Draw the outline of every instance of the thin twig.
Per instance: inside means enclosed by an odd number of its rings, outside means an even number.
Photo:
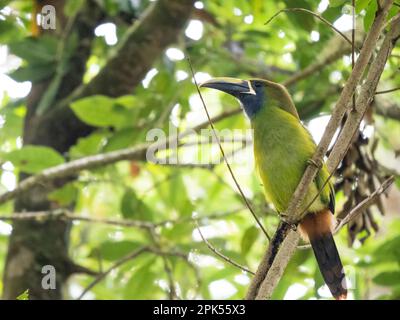
[[[343,33],[338,29],[331,23],[320,15],[310,10],[303,8],[284,8],[286,9],[282,9],[273,15],[265,24],[265,25],[269,24],[272,20],[280,14],[284,12],[304,12],[312,15],[329,26],[332,29],[340,35],[351,45],[352,45],[352,41]]]
[[[184,253],[177,251],[163,251],[159,249],[152,247],[148,246],[144,246],[137,249],[122,258],[117,261],[104,272],[100,274],[83,290],[81,294],[76,300],[81,300],[86,294],[88,292],[96,285],[100,282],[112,271],[116,269],[127,262],[131,261],[135,259],[145,252],[152,253],[156,255],[161,257],[168,256],[174,256],[185,260],[191,267],[195,268],[188,260],[188,255]],[[196,273],[196,279],[198,276]]]
[[[209,249],[216,255],[225,261],[241,270],[251,274],[254,275],[255,273],[247,268],[234,261],[228,257],[218,251],[203,235],[197,222],[196,223],[196,227],[200,235],[200,236]]]
[[[77,300],[81,300],[86,294],[88,292],[96,285],[104,279],[109,273],[123,264],[136,258],[142,254],[143,253],[148,251],[150,249],[147,247],[142,247],[138,249],[127,255],[113,264],[112,266],[102,273],[97,277],[85,288],[77,299]]]
[[[391,89],[379,91],[375,92],[375,95],[390,93],[396,91],[400,90],[400,87],[396,87]]]
[[[336,234],[342,228],[348,223],[352,220],[359,216],[362,212],[364,212],[366,208],[375,203],[375,202],[380,196],[382,194],[391,186],[394,181],[394,176],[391,176],[382,183],[378,189],[377,189],[371,194],[361,202],[354,207],[345,217],[346,218],[342,219],[335,229],[334,233]]]
[[[200,98],[208,119],[210,125],[214,136],[217,142],[222,156],[227,167],[234,182],[246,205],[254,218],[256,222],[270,242],[270,238],[271,239],[269,235],[253,210],[250,204],[240,186],[227,159],[219,138],[216,133],[214,125],[211,118],[204,100],[202,96],[196,79],[195,78],[195,74],[189,57],[187,58],[194,83],[196,87],[197,92]]]
[[[241,211],[245,209],[245,207],[240,207],[225,212],[193,217],[186,217],[175,219],[168,219],[158,222],[151,222],[139,220],[123,219],[101,218],[78,216],[66,209],[58,209],[46,211],[24,212],[16,212],[7,216],[0,216],[0,221],[5,221],[40,220],[57,218],[72,221],[80,221],[90,223],[96,223],[122,227],[131,227],[145,229],[153,229],[170,224],[179,224],[187,222],[216,219],[222,219],[228,216]]]
[[[162,256],[163,263],[164,267],[164,270],[167,276],[169,284],[169,293],[168,291],[169,300],[173,300],[177,298],[177,296],[175,286],[175,282],[173,277],[173,273],[170,265],[168,259],[164,256]]]

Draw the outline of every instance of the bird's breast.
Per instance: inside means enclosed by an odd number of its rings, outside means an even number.
[[[254,153],[257,169],[263,184],[267,200],[273,203],[276,208],[279,212],[285,211],[292,195],[299,182],[307,164],[307,160],[311,158],[315,149],[315,145],[307,131],[298,120],[288,113],[280,109],[276,108],[275,112],[264,113],[263,118],[252,122],[253,127],[254,147]]]

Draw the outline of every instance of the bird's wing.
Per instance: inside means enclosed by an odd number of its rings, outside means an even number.
[[[333,215],[335,212],[335,193],[332,182],[330,181],[326,184],[327,179],[329,179],[329,172],[325,164],[324,164],[320,171],[319,172],[316,179],[316,185],[319,191],[323,186],[323,189],[320,196],[323,203],[325,203]]]

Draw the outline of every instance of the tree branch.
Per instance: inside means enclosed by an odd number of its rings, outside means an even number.
[[[345,217],[336,227],[334,231],[334,234],[338,233],[341,229],[343,227],[352,220],[354,219],[362,213],[367,208],[376,202],[379,197],[391,186],[394,181],[394,177],[392,176],[391,176],[382,183],[381,186],[351,210]]]
[[[196,222],[204,220],[221,219],[246,209],[243,207],[220,213],[214,213],[207,215],[203,215],[195,217],[187,217],[175,219],[168,219],[157,222],[152,222],[140,220],[124,219],[100,218],[76,215],[67,209],[60,208],[58,209],[46,211],[20,212],[14,212],[13,214],[5,216],[0,216],[0,221],[36,220],[41,221],[49,219],[62,219],[72,221],[80,221],[90,223],[95,223],[121,227],[131,227],[143,229],[153,229],[170,224],[175,224],[173,225],[189,222]]]
[[[396,87],[391,89],[379,91],[375,92],[375,95],[385,94],[393,92],[400,90],[400,87]]]
[[[234,261],[228,257],[219,252],[203,235],[198,224],[196,222],[196,227],[203,241],[207,246],[215,255],[219,257],[223,260],[237,268],[243,271],[251,274],[254,275],[254,272]]]
[[[327,163],[329,171],[332,172],[339,164],[345,155],[355,133],[356,132],[367,109],[373,100],[376,89],[388,58],[397,40],[400,36],[400,14],[398,14],[396,18],[392,21],[390,30],[386,36],[377,55],[370,68],[365,83],[361,86],[361,90],[354,109],[350,112],[338,138],[333,148]]]
[[[131,92],[133,88],[139,84],[154,62],[168,45],[174,42],[191,14],[194,2],[194,0],[159,0],[148,8],[141,19],[140,23],[136,23],[131,26],[126,33],[117,48],[115,54],[111,56],[106,65],[93,80],[74,94],[82,97],[100,93],[108,96],[117,97]]]

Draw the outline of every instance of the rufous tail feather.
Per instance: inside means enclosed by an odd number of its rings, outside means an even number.
[[[347,297],[347,289],[345,276],[342,264],[333,238],[332,231],[334,227],[334,217],[328,209],[315,213],[310,213],[304,218],[300,224],[300,231],[303,237],[309,239],[312,247],[322,275],[334,298],[338,300],[345,300]]]

